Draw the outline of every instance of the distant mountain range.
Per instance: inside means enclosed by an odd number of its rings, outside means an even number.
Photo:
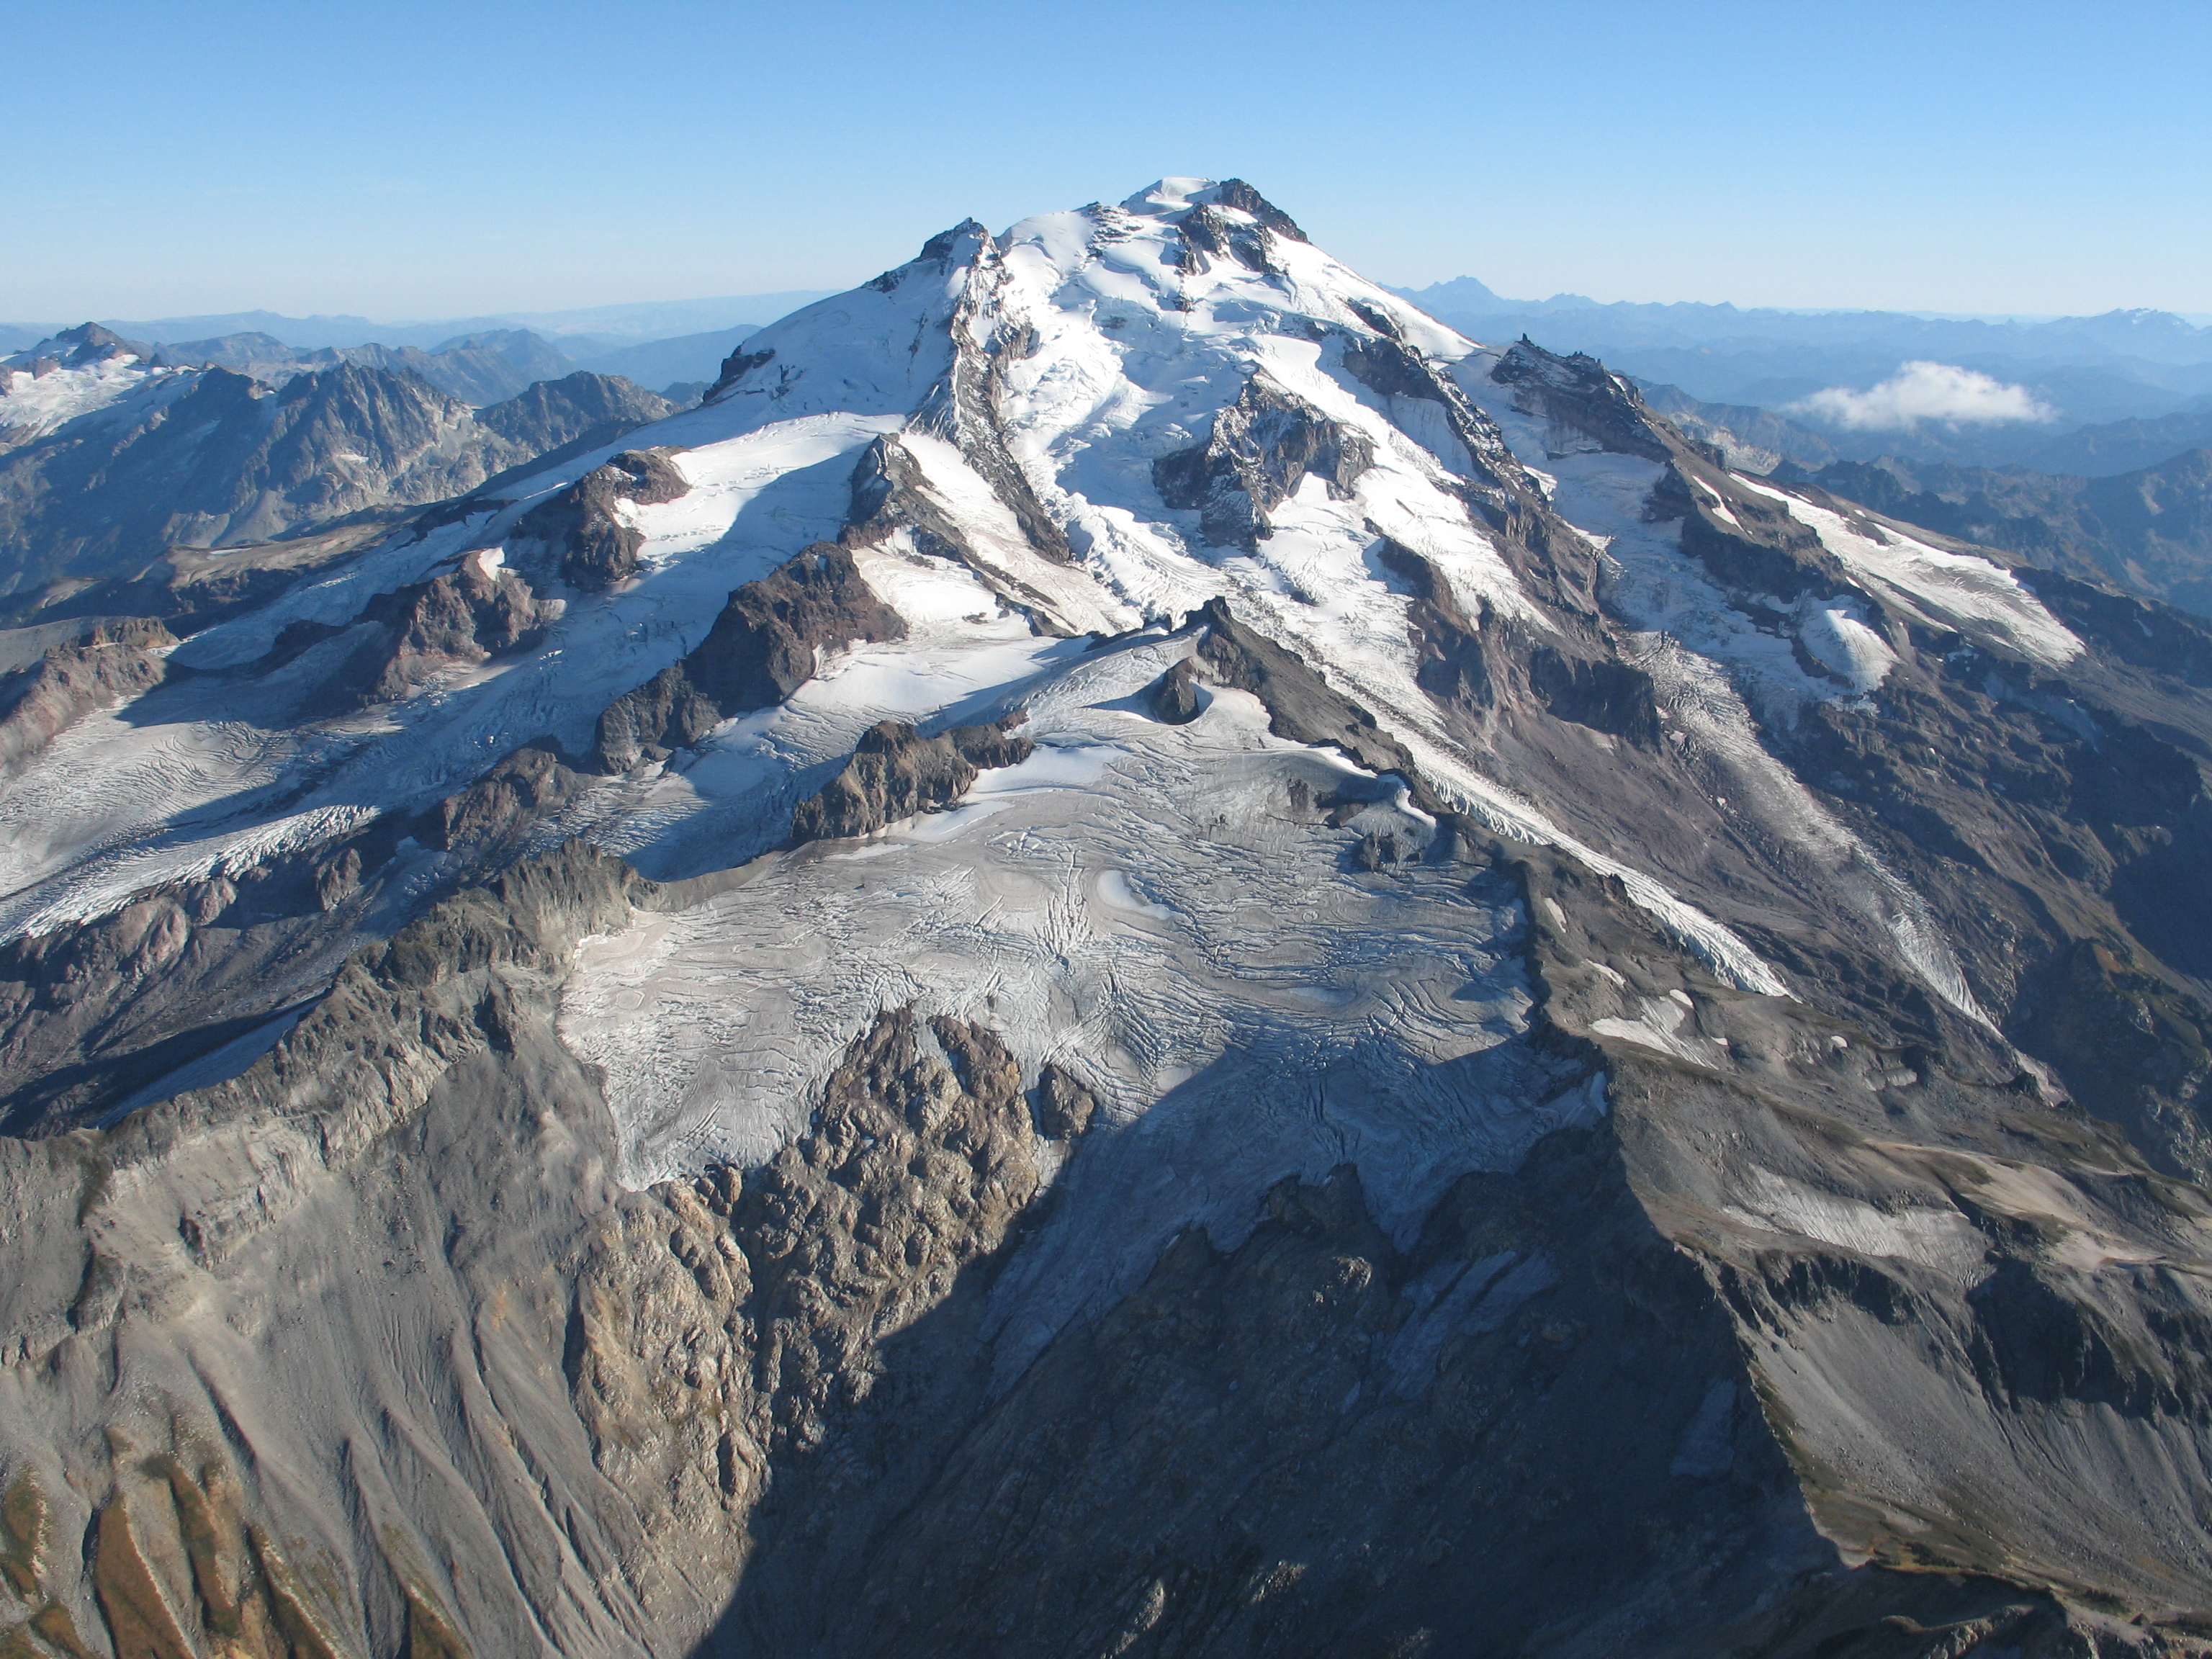
[[[475,406],[509,398],[533,382],[572,373],[577,365],[543,338],[526,330],[502,330],[459,337],[428,350],[411,345],[395,347],[377,343],[310,350],[291,347],[265,332],[240,333],[152,347],[148,361],[167,367],[222,367],[276,386],[298,374],[347,365],[411,372],[452,397]]]
[[[1540,301],[1503,299],[1474,278],[1462,277],[1419,289],[1393,289],[1435,315],[1480,316],[1497,322],[1525,319],[1534,324],[1580,328],[1630,347],[1742,347],[1757,341],[1903,349],[1922,355],[1994,355],[2022,361],[2136,360],[2180,365],[2212,365],[2212,331],[2171,312],[2123,308],[2095,316],[2045,319],[1971,318],[1869,310],[1795,310],[1697,302],[1602,302],[1568,293]]]
[[[92,614],[127,606],[143,615],[207,610],[206,592],[179,599],[177,550],[239,546],[382,522],[384,514],[464,494],[516,467],[602,443],[673,411],[674,404],[623,379],[574,370],[534,335],[518,331],[460,342],[441,354],[380,346],[301,353],[258,333],[198,343],[195,350],[150,347],[88,323],[0,363],[0,614]]]
[[[2136,470],[2212,441],[2212,328],[2171,313],[2141,308],[2059,319],[1975,318],[1880,311],[1803,311],[1702,303],[1603,302],[1571,293],[1540,300],[1508,299],[1473,276],[1394,291],[1475,338],[1503,343],[1524,336],[1553,351],[1590,353],[1650,387],[1672,387],[1696,403],[1765,410],[1820,438],[1820,455],[1801,437],[1762,445],[1805,465],[1893,455],[1920,463],[2012,467],[2104,476]],[[465,402],[496,401],[534,380],[580,369],[624,377],[684,400],[716,379],[722,362],[753,331],[825,295],[815,290],[381,323],[356,315],[286,316],[264,310],[150,319],[103,319],[116,335],[155,343],[179,362],[194,356],[264,378],[343,360],[410,368]],[[1822,417],[1806,400],[1879,387],[1909,362],[1939,362],[2014,386],[2044,418],[2006,422],[1923,417],[1905,425],[1843,427]],[[59,331],[47,324],[0,324],[0,350],[25,349]]]
[[[2167,312],[2124,309],[2094,317],[2028,319],[1945,318],[1890,312],[1801,312],[1703,304],[1602,303],[1570,294],[1540,301],[1503,299],[1474,278],[1395,291],[1474,338],[1502,343],[1524,337],[1554,351],[1589,353],[1650,386],[1673,387],[1696,402],[1760,410],[1786,416],[1819,437],[1832,453],[1869,461],[1887,453],[1922,461],[2112,473],[2133,470],[2212,441],[2212,330]],[[2017,389],[2016,404],[2035,419],[1990,420],[1985,409],[1908,408],[1887,424],[1863,418],[1851,427],[1822,415],[1820,404],[1838,392],[1864,393],[1889,383],[1912,362],[1942,364]]]
[[[314,350],[372,344],[434,349],[457,337],[523,328],[556,342],[563,353],[577,361],[647,342],[726,331],[739,325],[763,325],[827,295],[827,291],[804,290],[673,301],[651,301],[549,312],[512,312],[447,319],[383,323],[349,314],[294,317],[263,310],[146,319],[100,319],[101,325],[125,337],[165,342],[248,333],[264,335],[295,349]],[[61,331],[58,323],[0,323],[0,351],[23,349]]]
[[[144,343],[153,360],[167,366],[220,366],[273,384],[343,362],[411,371],[449,395],[477,406],[514,396],[529,384],[584,370],[659,389],[678,404],[696,398],[719,374],[724,360],[757,328],[826,295],[813,290],[692,301],[657,302],[411,323],[379,323],[351,315],[289,316],[257,311],[140,320],[105,319],[95,325],[123,340]],[[70,331],[58,325],[0,323],[0,351],[35,351],[41,343]]]

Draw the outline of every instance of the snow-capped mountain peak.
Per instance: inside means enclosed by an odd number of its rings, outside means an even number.
[[[1594,360],[1468,340],[1337,262],[1243,181],[1165,179],[1124,201],[934,235],[913,259],[747,337],[702,405],[517,467],[362,542],[201,553],[202,610],[26,629],[0,725],[0,1061],[13,1069],[7,1190],[28,1222],[0,1238],[17,1409],[0,1419],[9,1486],[9,1574],[183,1631],[308,1631],[319,1651],[704,1652],[735,1594],[762,1650],[973,1652],[1030,1628],[1091,1651],[1420,1651],[1520,1632],[1547,1651],[1892,1651],[1906,1625],[1949,1650],[2082,1651],[2070,1613],[1990,1585],[2157,1610],[2205,1602],[2207,1132],[2212,635],[2180,616],[1727,466]],[[1343,1503],[1393,1551],[1340,1549]],[[435,405],[418,437],[444,454],[461,416]]]
[[[1470,650],[1510,659],[1525,640],[1580,662],[1622,648],[1592,596],[1603,564],[1651,538],[1638,503],[1663,471],[1668,442],[1617,380],[1517,348],[1501,360],[1307,244],[1295,222],[1242,180],[1164,179],[1122,204],[1037,216],[994,236],[971,219],[930,239],[915,259],[750,337],[704,405],[623,441],[669,453],[667,500],[648,501],[617,479],[603,510],[635,546],[602,593],[571,593],[538,649],[398,708],[405,759],[397,771],[375,732],[325,730],[306,745],[348,777],[359,766],[385,775],[387,802],[425,799],[464,783],[483,754],[549,730],[580,753],[612,699],[698,645],[722,598],[817,537],[959,574],[982,602],[1051,639],[1171,623],[1221,598],[1293,647],[1424,763],[1427,788],[1517,833],[1570,841],[1551,815],[1469,754],[1465,721],[1492,717],[1440,705],[1423,684],[1440,617],[1457,618]],[[341,629],[378,592],[434,579],[471,548],[504,542],[508,567],[558,591],[562,582],[534,549],[538,510],[610,458],[602,451],[492,492],[441,527],[399,538],[349,568],[179,647],[179,664],[236,672],[301,628]],[[774,823],[751,781],[721,805],[701,778],[653,807],[644,842],[604,790],[610,842],[653,865],[653,836],[690,843],[692,816]],[[17,874],[17,926],[44,927],[111,898],[68,899],[90,876],[67,837]],[[1741,982],[1778,989],[1775,973],[1696,905],[1639,874],[1631,887]],[[915,681],[918,700],[865,701],[853,716],[925,718],[944,705],[942,687]],[[1780,696],[1822,697],[1835,691],[1749,649]],[[173,841],[178,802],[157,791],[137,833]],[[136,882],[232,854],[195,851],[182,866],[155,857]],[[849,735],[840,720],[805,745],[819,755]],[[191,845],[264,844],[259,829]]]

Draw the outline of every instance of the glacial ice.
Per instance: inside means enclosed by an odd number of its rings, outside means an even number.
[[[587,946],[564,1019],[573,1043],[607,1068],[632,1180],[770,1152],[799,1121],[830,1059],[876,1009],[905,999],[998,1024],[1030,1065],[1060,1054],[1095,1085],[1117,1131],[1230,1091],[1256,1101],[1253,1158],[1316,1174],[1358,1144],[1413,1147],[1382,1205],[1400,1216],[1436,1158],[1510,1161],[1557,1113],[1452,1080],[1516,1031],[1524,996],[1503,942],[1516,923],[1425,864],[1380,877],[1346,866],[1346,847],[1384,826],[1416,848],[1431,834],[1401,787],[1352,778],[1373,802],[1340,830],[1290,816],[1289,781],[1352,779],[1347,762],[1274,738],[1243,694],[1216,690],[1188,727],[1152,721],[1134,694],[1191,646],[1161,629],[1218,595],[1375,714],[1439,797],[1506,836],[1559,847],[1609,875],[1716,974],[1747,992],[1783,996],[1788,985],[1741,937],[1652,875],[1576,838],[1544,805],[1504,787],[1452,737],[1416,681],[1405,595],[1378,563],[1382,536],[1425,556],[1467,613],[1553,626],[1455,491],[1472,458],[1438,403],[1375,392],[1345,369],[1340,334],[1383,315],[1413,348],[1452,370],[1567,517],[1601,550],[1681,725],[1736,770],[1738,796],[1851,879],[1917,969],[1963,1007],[1972,1002],[1923,911],[1759,746],[1749,714],[1876,690],[1888,649],[1848,602],[1806,608],[1793,623],[1825,677],[1730,606],[1642,509],[1657,468],[1583,447],[1562,455],[1485,375],[1491,355],[1303,242],[1273,237],[1264,271],[1220,258],[1185,271],[1171,222],[1198,183],[1168,179],[1121,206],[1036,216],[994,238],[964,226],[926,258],[765,329],[745,343],[760,364],[712,402],[486,495],[466,518],[389,539],[346,567],[177,647],[173,659],[210,678],[77,725],[26,774],[0,784],[0,929],[46,928],[235,860],[304,848],[463,787],[505,752],[546,735],[585,752],[599,709],[698,645],[730,591],[843,524],[855,461],[880,436],[901,445],[972,549],[973,567],[925,551],[903,531],[855,555],[864,577],[909,623],[904,640],[833,651],[786,704],[727,721],[696,750],[590,787],[543,832],[583,836],[664,880],[744,866],[716,897]],[[345,624],[369,597],[507,545],[526,510],[623,448],[664,447],[690,488],[674,501],[619,509],[644,538],[636,576],[609,593],[574,596],[533,649],[436,677],[401,702],[348,718],[296,723],[315,659],[256,671],[288,624]],[[1370,446],[1374,462],[1341,489],[1306,477],[1251,549],[1205,545],[1196,515],[1163,506],[1152,464],[1206,441],[1215,415],[1260,371]],[[953,808],[856,847],[774,854],[791,814],[881,719],[939,726],[1019,711],[1039,749]],[[1836,526],[1871,582],[2052,653],[2071,640],[2002,572],[1916,547],[1881,548]],[[943,421],[912,419],[949,370],[955,329],[991,365],[1004,448],[1071,544],[1073,564],[1043,558]]]

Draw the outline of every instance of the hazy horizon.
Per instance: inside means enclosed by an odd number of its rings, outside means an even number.
[[[81,316],[67,321],[53,318],[0,318],[0,328],[64,330],[89,321],[127,334],[166,325],[168,341],[185,339],[194,328],[214,333],[256,317],[295,324],[356,325],[343,333],[368,329],[417,331],[439,328],[500,325],[532,328],[557,343],[563,338],[606,339],[620,336],[642,342],[743,324],[761,325],[860,283],[865,277],[834,289],[768,294],[635,300],[549,312],[494,309],[464,316],[376,317],[328,310],[283,314],[259,307],[141,319]],[[2107,313],[1948,312],[1914,307],[1753,307],[1724,298],[1681,301],[1595,301],[1598,306],[1689,306],[1809,315],[1867,313],[1920,318],[1926,320],[2031,325]],[[609,316],[601,329],[582,327],[583,319],[599,314],[709,309],[720,307],[759,313],[732,317],[731,323],[623,328],[620,315]],[[1547,296],[1497,295],[1503,307],[1540,307],[1589,296],[1570,290]],[[2172,313],[2196,327],[2212,326],[2212,313]],[[787,301],[781,309],[748,303],[756,301]],[[1468,315],[1470,307],[1439,307]],[[2116,307],[2107,312],[2156,308]],[[1416,294],[1421,290],[1399,284],[1402,290]]]
[[[1358,18],[1315,4],[1130,5],[1082,19],[1004,4],[668,5],[611,36],[604,13],[571,3],[328,10],[233,3],[212,13],[101,1],[17,15],[13,105],[22,167],[8,192],[13,258],[0,273],[0,317],[161,317],[256,309],[403,319],[584,308],[652,291],[714,295],[842,288],[908,258],[929,234],[971,214],[993,226],[1133,191],[1164,173],[1244,176],[1297,218],[1318,242],[1375,279],[1411,288],[1472,273],[1503,294],[2015,315],[2093,314],[2121,307],[2212,312],[2212,225],[2180,208],[2212,192],[2212,121],[2197,82],[2212,51],[2212,12],[2200,7],[1861,3],[1842,11],[1747,5],[1381,3]],[[81,69],[88,40],[112,46]]]

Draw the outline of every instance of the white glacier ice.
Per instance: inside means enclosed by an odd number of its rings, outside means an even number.
[[[1268,236],[1262,264],[1189,252],[1176,223],[1210,187],[1170,179],[1120,204],[946,233],[919,259],[749,337],[750,368],[702,405],[484,494],[437,528],[408,532],[175,649],[199,678],[79,724],[0,792],[0,930],[41,929],[109,909],[151,887],[276,849],[305,848],[464,787],[505,752],[545,736],[588,753],[599,712],[699,644],[729,593],[846,523],[856,463],[880,439],[964,542],[957,558],[902,530],[854,553],[864,578],[908,623],[903,640],[831,650],[787,702],[727,721],[695,750],[594,784],[543,831],[585,836],[664,880],[744,866],[715,897],[587,946],[563,1019],[571,1042],[607,1071],[634,1180],[769,1152],[792,1132],[834,1054],[878,1008],[907,1000],[998,1024],[1028,1062],[1068,1055],[1126,1126],[1162,1103],[1243,1090],[1273,1127],[1254,1156],[1316,1171],[1363,1143],[1425,1147],[1407,1170],[1510,1158],[1559,1114],[1452,1080],[1520,1026],[1524,999],[1499,908],[1442,891],[1434,872],[1369,877],[1342,860],[1364,824],[1422,845],[1431,832],[1401,786],[1365,778],[1366,816],[1335,830],[1289,811],[1289,781],[1354,775],[1342,758],[1274,738],[1245,695],[1216,689],[1189,726],[1161,726],[1132,699],[1192,643],[1165,628],[1215,597],[1371,712],[1438,798],[1507,836],[1556,846],[1607,875],[1722,979],[1755,995],[1788,995],[1784,979],[1725,922],[1497,777],[1417,684],[1407,594],[1380,562],[1384,538],[1419,553],[1475,625],[1557,632],[1468,499],[1480,447],[1527,477],[1592,544],[1680,726],[1735,771],[1729,793],[1852,881],[1907,961],[1962,1008],[1972,1000],[1922,905],[1761,747],[1752,715],[1879,691],[1895,653],[1850,599],[1797,605],[1786,639],[1735,611],[1644,511],[1656,463],[1566,445],[1486,379],[1491,354],[1295,238]],[[689,487],[676,500],[618,509],[643,538],[635,575],[606,593],[574,594],[535,646],[434,677],[401,702],[345,718],[297,719],[318,659],[258,667],[287,626],[344,627],[369,598],[479,556],[522,563],[511,538],[525,512],[623,448],[662,448]],[[936,726],[1019,711],[1039,749],[951,810],[858,846],[763,857],[869,726],[888,718]],[[1250,546],[1207,544],[1198,514],[1164,505],[1153,464],[1197,447],[1255,375],[1364,443],[1372,462],[1347,479],[1297,478]],[[2056,661],[2079,646],[2004,572],[1899,539],[1884,546],[1791,501],[1870,589]],[[1344,357],[1380,330],[1451,375],[1504,438],[1476,437],[1434,398],[1374,391]],[[1048,556],[1022,527],[1033,506],[1066,538],[1070,562]],[[959,388],[988,377],[988,432]],[[1656,1047],[1687,1040],[1639,1020]]]

